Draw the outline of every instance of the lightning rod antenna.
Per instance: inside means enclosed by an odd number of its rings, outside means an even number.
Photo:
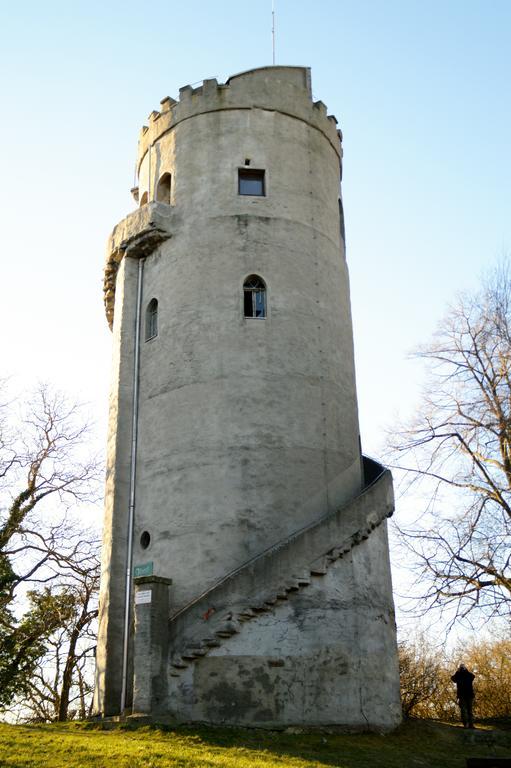
[[[272,0],[272,58],[273,66],[275,66],[275,5],[274,0]]]

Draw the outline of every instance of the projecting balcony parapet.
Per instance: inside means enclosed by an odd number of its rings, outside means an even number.
[[[138,258],[147,257],[163,242],[169,239],[172,235],[175,212],[173,207],[164,203],[152,202],[143,206],[127,216],[115,227],[108,240],[106,260],[104,275],[104,299],[106,315],[110,328],[112,328],[114,312],[116,277],[119,265],[124,257]]]

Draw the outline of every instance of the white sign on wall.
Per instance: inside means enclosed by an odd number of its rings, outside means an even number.
[[[146,604],[151,603],[152,599],[152,590],[143,590],[136,592],[135,597],[135,604]]]

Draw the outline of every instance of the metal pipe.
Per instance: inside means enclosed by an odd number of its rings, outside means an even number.
[[[274,0],[272,0],[272,61],[274,67],[275,65],[275,13]]]
[[[147,203],[151,202],[151,152],[152,146],[153,145],[149,144],[148,153],[148,194]]]
[[[129,641],[131,617],[131,597],[132,589],[131,578],[133,547],[133,538],[135,506],[136,461],[138,429],[139,383],[139,365],[142,295],[143,273],[145,258],[140,258],[138,264],[137,296],[136,307],[133,378],[132,421],[132,434],[130,464],[130,476],[127,549],[125,594],[122,679],[120,715],[122,715],[126,706]]]

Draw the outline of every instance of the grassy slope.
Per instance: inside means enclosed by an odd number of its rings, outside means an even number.
[[[511,732],[493,735],[491,730],[478,731],[475,735],[453,726],[422,721],[407,723],[391,735],[287,734],[278,732],[184,727],[166,730],[147,726],[134,729],[119,727],[109,730],[86,724],[19,726],[0,724],[0,766],[14,768],[156,768],[207,766],[214,768],[267,768],[271,766],[287,766],[291,768],[319,768],[323,766],[336,766],[340,768],[422,768],[464,768],[466,756],[511,756]]]

